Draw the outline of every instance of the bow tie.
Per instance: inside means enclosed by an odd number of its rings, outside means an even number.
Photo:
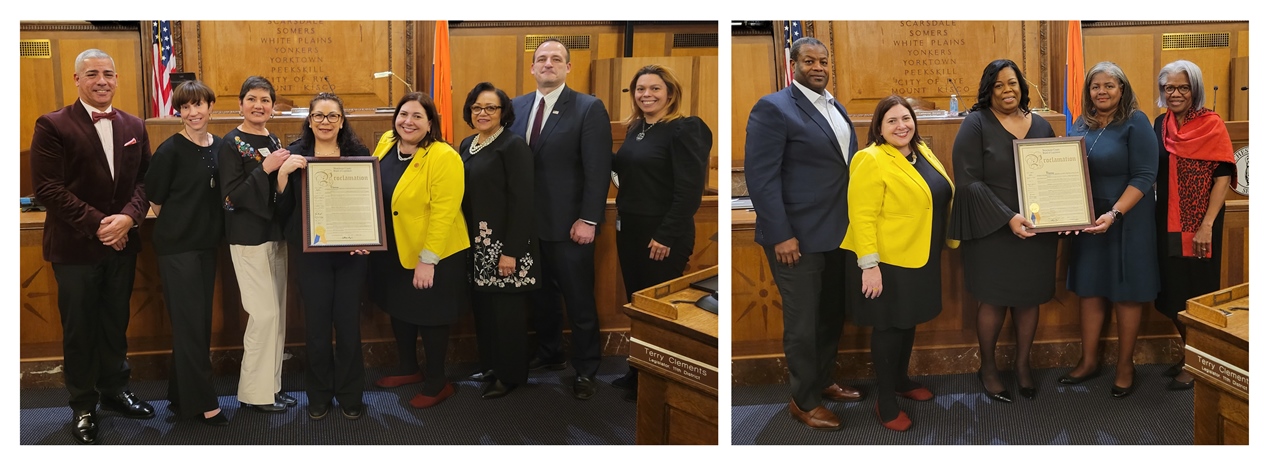
[[[95,123],[102,119],[108,119],[112,120],[115,119],[116,113],[113,111],[104,112],[100,112],[92,111],[91,115],[93,123]]]

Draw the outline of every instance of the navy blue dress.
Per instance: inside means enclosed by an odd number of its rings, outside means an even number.
[[[1109,211],[1128,186],[1132,186],[1144,193],[1143,198],[1104,234],[1080,234],[1073,237],[1067,280],[1068,289],[1081,297],[1104,297],[1114,302],[1152,302],[1159,294],[1160,284],[1156,244],[1154,183],[1158,168],[1158,149],[1156,137],[1148,119],[1141,111],[1135,111],[1126,121],[1089,131],[1085,124],[1077,124],[1069,136],[1084,136],[1088,154],[1088,161],[1095,216]]]

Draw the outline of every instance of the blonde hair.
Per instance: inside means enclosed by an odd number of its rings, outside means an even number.
[[[666,83],[667,97],[668,101],[665,115],[659,120],[667,122],[686,116],[680,110],[680,104],[682,97],[682,87],[670,68],[657,64],[652,64],[640,68],[633,77],[628,88],[633,109],[631,115],[625,122],[627,127],[636,121],[644,119],[644,112],[638,104],[635,90],[639,78],[645,75],[654,74],[661,78]]]

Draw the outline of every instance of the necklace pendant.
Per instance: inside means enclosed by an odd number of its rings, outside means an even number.
[[[636,137],[636,140],[640,141],[644,139],[645,135],[645,133],[644,132],[640,132]]]
[[[214,178],[211,178],[209,182],[210,188],[214,188],[216,187],[216,183]]]

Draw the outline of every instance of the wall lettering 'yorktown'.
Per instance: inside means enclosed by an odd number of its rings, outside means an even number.
[[[917,96],[945,95],[955,93],[947,79],[954,80],[957,88],[962,88],[967,82],[957,71],[964,49],[969,42],[965,35],[966,29],[957,21],[898,21],[897,25],[899,34],[890,40],[896,56],[901,57],[902,73],[892,79],[892,92],[900,95]]]

